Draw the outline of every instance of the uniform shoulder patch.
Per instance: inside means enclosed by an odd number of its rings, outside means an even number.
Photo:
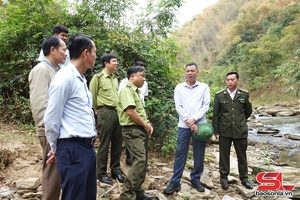
[[[238,89],[242,92],[248,93],[248,91],[243,89]]]
[[[101,72],[97,73],[96,75],[97,77],[101,77],[103,74],[102,70]]]
[[[216,95],[224,92],[225,90],[223,88],[223,90],[216,92]]]

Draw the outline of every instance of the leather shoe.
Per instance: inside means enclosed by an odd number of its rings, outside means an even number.
[[[201,184],[200,182],[190,182],[192,183],[192,187],[194,188],[199,192],[204,192],[205,190],[205,189]]]
[[[173,191],[179,192],[177,191],[181,190],[181,186],[180,183],[175,183],[169,182],[171,183],[167,186],[168,187],[164,189],[164,193],[170,195],[171,195],[175,192]]]
[[[229,187],[228,183],[226,182],[221,182],[221,185],[222,189],[227,190]]]
[[[249,189],[253,189],[253,185],[247,180],[248,181],[242,181],[242,185],[246,188]]]
[[[124,183],[126,179],[126,178],[121,172],[117,174],[113,174],[112,177],[113,179],[117,179],[120,183]]]
[[[143,195],[136,198],[136,200],[151,200],[155,198],[155,196],[150,194],[144,193]]]
[[[99,180],[100,182],[112,185],[113,183],[114,182],[110,179],[112,178],[110,178],[106,175],[99,178]]]

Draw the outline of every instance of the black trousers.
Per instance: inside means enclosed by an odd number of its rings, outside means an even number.
[[[237,139],[233,138],[229,138],[220,136],[219,139],[219,153],[220,151],[219,158],[219,166],[220,176],[221,182],[227,182],[228,180],[228,176],[230,172],[230,154],[231,144],[233,143],[237,156],[238,164],[239,177],[241,181],[244,181],[248,179],[248,169],[246,152],[248,143],[246,138]]]

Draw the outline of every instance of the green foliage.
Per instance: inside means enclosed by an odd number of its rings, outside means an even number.
[[[1,112],[4,119],[21,123],[31,122],[31,115],[29,107],[27,77],[30,69],[36,64],[35,61],[38,55],[39,49],[39,45],[43,38],[43,33],[59,21],[63,12],[63,11],[56,1],[52,0],[42,0],[38,1],[32,0],[25,1],[21,0],[14,0],[9,3],[7,7],[3,8],[1,6],[0,34],[0,61],[1,65],[0,70],[2,80],[0,84],[0,91],[2,98],[2,103],[0,107]]]
[[[61,24],[69,28],[69,35],[76,33],[83,33],[92,36],[96,45],[98,57],[109,51],[117,55],[120,66],[117,74],[121,80],[124,76],[127,70],[135,61],[140,60],[147,64],[147,79],[149,86],[149,95],[146,102],[147,112],[155,130],[151,142],[156,150],[161,151],[162,146],[168,147],[164,152],[169,153],[174,148],[174,135],[177,122],[175,107],[173,100],[173,92],[178,78],[178,74],[175,68],[178,46],[174,40],[166,38],[174,20],[174,13],[181,5],[182,0],[170,1],[159,0],[155,5],[149,2],[147,14],[141,18],[126,19],[127,11],[132,10],[135,1],[104,0],[86,1],[74,1],[71,5],[66,1],[44,0],[14,0],[5,8],[1,7],[0,36],[0,57],[2,80],[0,87],[1,94],[0,99],[1,104],[0,109],[3,120],[13,121],[20,124],[33,124],[29,105],[28,76],[29,71],[37,64],[36,59],[40,50],[39,46],[45,37],[50,35],[54,25]],[[103,69],[97,61],[94,70],[87,72],[86,76],[88,80],[97,72]],[[129,22],[135,20],[135,28]]]
[[[298,97],[300,94],[300,81],[299,83],[300,77],[300,49],[298,49],[297,54],[295,57],[295,59],[290,61],[290,62],[285,63],[278,67],[277,72],[278,75],[275,77],[279,77],[282,78],[284,83],[285,83],[289,86],[288,88],[288,92],[289,92],[293,95]]]

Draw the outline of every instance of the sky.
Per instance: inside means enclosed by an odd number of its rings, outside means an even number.
[[[211,5],[212,5],[218,2],[220,0],[184,0],[184,2],[177,14],[177,18],[179,26],[181,26],[185,23],[192,20],[194,16],[199,14],[202,13],[203,10]]]

